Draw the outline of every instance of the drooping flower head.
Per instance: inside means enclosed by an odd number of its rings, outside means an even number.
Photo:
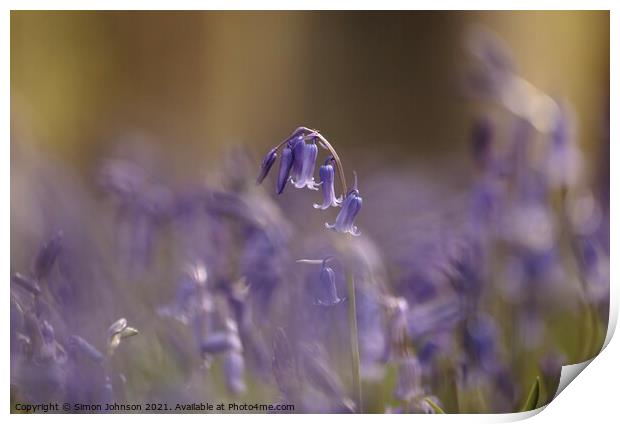
[[[357,188],[357,176],[355,173],[355,183],[353,188],[348,193],[342,205],[342,207],[338,215],[334,224],[325,224],[327,228],[343,233],[349,233],[354,236],[358,236],[361,234],[354,222],[362,206],[362,199]]]
[[[362,199],[357,188],[357,177],[353,188],[348,192],[341,161],[337,153],[327,139],[317,131],[303,126],[297,128],[289,137],[271,149],[263,159],[257,180],[260,185],[275,162],[277,155],[277,151],[281,149],[280,163],[276,183],[276,193],[281,194],[289,181],[297,188],[308,188],[315,191],[322,185],[323,204],[314,204],[314,208],[324,210],[332,206],[344,206],[340,212],[334,224],[326,224],[326,228],[332,228],[339,232],[356,235],[360,234],[353,222],[362,205]],[[330,155],[319,169],[320,183],[314,181],[314,171],[318,155],[318,145],[329,151]],[[334,181],[337,170],[343,195],[336,197]]]
[[[335,197],[334,180],[335,172],[333,164],[334,159],[331,155],[319,169],[320,183],[322,187],[323,201],[321,205],[315,203],[313,208],[325,210],[331,206],[336,207],[340,206],[343,197]]]

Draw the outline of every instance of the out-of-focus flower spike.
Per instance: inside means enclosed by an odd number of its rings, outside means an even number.
[[[55,340],[55,333],[54,329],[48,321],[44,320],[43,320],[40,325],[40,329],[41,333],[44,343],[48,344],[52,344]]]
[[[335,171],[332,162],[335,160],[330,156],[320,168],[319,171],[320,181],[321,179],[320,185],[322,186],[323,202],[321,205],[315,203],[313,208],[325,210],[331,206],[338,207],[342,201],[342,197],[337,198],[335,194],[334,183]]]
[[[257,184],[263,183],[262,182],[268,174],[276,160],[277,156],[277,150],[274,148],[267,153],[262,162],[260,172],[257,178]]]
[[[27,291],[36,296],[37,295],[41,294],[41,290],[37,282],[26,276],[19,273],[14,273],[11,277],[11,282],[22,288]]]
[[[281,157],[276,185],[276,193],[280,195],[283,191],[289,179],[290,174],[294,161],[294,153],[292,148],[288,144],[283,148]]]
[[[579,180],[583,171],[583,158],[575,139],[574,120],[574,113],[566,102],[557,102],[558,107],[552,123],[549,137],[550,141],[547,156],[546,173],[549,179],[550,184],[554,187],[567,187],[574,186]]]
[[[41,341],[38,352],[39,360],[45,361],[51,360],[57,363],[63,363],[66,361],[67,357],[66,353],[62,347],[57,341],[54,327],[46,320],[39,321],[40,342]]]
[[[69,353],[73,356],[78,353],[82,354],[90,359],[95,362],[99,364],[103,363],[105,358],[102,353],[85,340],[77,335],[71,335],[68,340]]]
[[[394,394],[397,399],[408,402],[423,394],[422,381],[422,369],[416,357],[408,356],[399,363],[398,368],[398,382]]]
[[[397,298],[385,298],[384,301],[388,314],[387,337],[387,343],[385,344],[384,359],[389,360],[399,356],[406,352],[407,326],[407,315],[409,306],[405,298],[399,297]]]
[[[496,348],[498,333],[497,327],[494,321],[490,316],[484,314],[480,314],[473,318],[466,324],[464,336],[464,346],[466,351],[475,364],[480,366],[485,369],[492,369],[496,364]]]
[[[357,186],[357,174],[355,174],[355,182],[353,187],[349,192],[344,200],[343,204],[334,224],[325,224],[326,227],[342,233],[349,233],[354,236],[358,236],[361,234],[354,222],[362,206],[362,198],[359,193]]]
[[[50,272],[62,248],[62,243],[63,235],[62,231],[58,231],[54,236],[41,247],[35,261],[34,268],[34,275],[36,279],[41,279],[46,277]]]
[[[245,369],[244,359],[241,351],[235,349],[228,351],[224,359],[224,370],[226,382],[229,391],[236,395],[243,394],[246,390],[245,377],[244,379]]]
[[[492,158],[492,147],[493,131],[491,123],[487,118],[481,118],[475,122],[472,132],[472,151],[475,163],[480,170],[488,169],[491,164]]]
[[[214,354],[226,352],[233,349],[241,350],[241,344],[238,337],[235,333],[220,331],[222,332],[217,332],[207,337],[201,344],[201,350],[203,354]]]
[[[504,41],[492,32],[482,27],[476,27],[470,34],[468,40],[469,48],[470,52],[492,71],[497,72],[509,72],[514,70],[514,61],[509,50]]]

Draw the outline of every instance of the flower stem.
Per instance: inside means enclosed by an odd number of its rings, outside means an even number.
[[[361,381],[360,368],[360,360],[358,334],[356,306],[355,289],[355,282],[352,272],[349,271],[347,278],[349,305],[348,314],[352,358],[352,364],[353,386],[358,407],[358,413],[363,413],[363,405]]]

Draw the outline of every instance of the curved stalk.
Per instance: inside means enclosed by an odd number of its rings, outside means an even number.
[[[352,271],[352,267],[350,265],[345,267],[347,275],[348,299],[349,303],[348,314],[352,360],[352,371],[353,389],[355,393],[354,397],[357,398],[357,408],[359,413],[364,413],[361,381],[359,344],[357,320],[355,283]],[[301,126],[294,130],[292,134],[286,139],[277,145],[274,149],[277,150],[289,141],[298,136],[303,135],[305,139],[318,139],[323,146],[329,151],[335,161],[343,194],[342,193],[343,200],[346,196],[348,191],[344,170],[340,159],[336,151],[326,138],[316,130]],[[311,264],[319,264],[323,263],[325,259],[319,261],[315,260],[301,259],[296,262]]]
[[[291,135],[273,148],[278,151],[282,146],[292,139],[302,134],[307,138],[318,138],[323,145],[327,148],[334,159],[336,166],[343,193],[343,200],[346,196],[348,191],[346,179],[342,163],[336,151],[326,138],[316,130],[301,126],[295,129]]]

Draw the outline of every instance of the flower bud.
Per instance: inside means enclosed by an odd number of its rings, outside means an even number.
[[[270,150],[264,158],[262,162],[260,172],[257,178],[257,184],[260,184],[265,178],[268,174],[274,163],[277,157],[277,153],[275,148]]]

